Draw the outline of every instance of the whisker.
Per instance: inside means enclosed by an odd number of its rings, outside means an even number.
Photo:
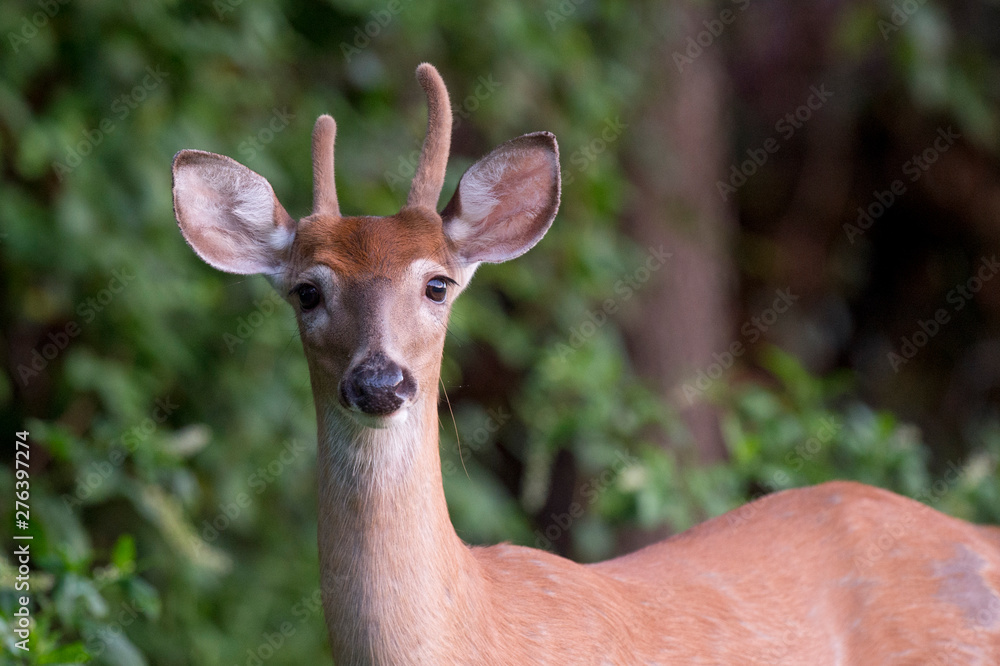
[[[439,380],[454,426],[460,459],[467,478],[470,478],[464,461],[464,457],[462,451],[458,427],[447,392],[446,386],[441,378]]]

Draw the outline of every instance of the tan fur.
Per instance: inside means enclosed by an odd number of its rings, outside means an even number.
[[[452,123],[452,113],[446,87],[440,75],[432,65],[423,62],[417,69],[417,77],[426,95],[428,103],[428,121],[427,132],[419,161],[407,202],[408,206],[436,210],[445,176],[450,147]]]
[[[340,217],[333,187],[333,121],[318,120],[314,141],[316,213],[294,225],[263,178],[224,156],[182,150],[174,162],[175,209],[187,242],[208,262],[230,272],[266,272],[296,308],[317,411],[321,592],[336,664],[516,665],[529,664],[754,664],[849,665],[1000,664],[1000,528],[972,526],[898,495],[855,483],[837,482],[771,495],[646,549],[608,562],[584,566],[539,550],[507,544],[471,549],[458,538],[449,518],[441,479],[437,407],[441,360],[450,307],[481,261],[502,261],[522,254],[542,237],[555,215],[559,199],[558,147],[552,134],[536,133],[505,143],[467,171],[451,204],[439,215],[434,209],[444,175],[450,129],[447,93],[435,69],[423,64],[417,72],[431,105],[425,148],[407,207],[391,217]],[[393,413],[373,416],[352,408],[340,393],[341,379],[375,353],[412,373],[416,388]],[[443,303],[426,298],[427,281],[443,276],[455,281]],[[300,306],[295,293],[304,284],[322,295],[315,306]]]
[[[312,139],[312,144],[314,179],[314,195],[313,214],[319,214],[330,215],[339,217],[340,213],[334,175],[334,151],[336,132],[336,123],[332,117],[324,114],[319,117],[315,124]]]
[[[405,421],[381,430],[358,428],[338,411],[332,383],[315,390],[320,428],[320,543],[324,599],[336,664],[996,664],[1000,658],[1000,549],[987,528],[974,527],[892,493],[845,481],[775,494],[632,555],[586,567],[542,551],[510,545],[468,549],[456,535],[448,517],[440,471],[436,391],[425,391]],[[403,289],[405,266],[442,241],[431,229],[422,242],[404,232],[432,222],[418,215],[404,218],[348,218],[308,224],[299,260],[324,262],[366,289],[364,300],[377,300],[378,276],[391,278],[384,290]],[[445,332],[438,328],[421,330],[408,318],[383,324],[390,335],[416,339],[393,345],[410,348],[421,386],[436,386]],[[319,355],[304,332],[312,365]]]
[[[295,222],[280,203],[267,180],[228,157],[195,150],[184,150],[177,153],[173,162],[173,192],[175,216],[182,234],[192,248],[209,264],[221,270],[240,274],[273,273],[285,257],[285,252],[292,243],[295,230]],[[247,243],[254,244],[253,252],[247,252]]]
[[[366,274],[396,277],[417,258],[434,258],[439,264],[450,265],[453,252],[442,230],[442,222],[436,213],[415,209],[405,208],[396,215],[387,217],[339,217],[323,215],[306,218],[300,226],[293,249],[294,261],[301,265],[320,263],[327,265],[337,274],[350,279]]]
[[[977,664],[996,664],[1000,658],[1000,548],[979,529],[897,495],[855,483],[839,482],[775,494],[632,555],[586,567],[542,551],[509,545],[470,549],[461,543],[450,524],[441,485],[435,403],[428,396],[420,428],[395,433],[417,449],[417,457],[401,477],[376,482],[378,461],[347,482],[327,456],[336,448],[321,444],[321,489],[320,542],[324,596],[337,663],[420,664]],[[371,441],[373,455],[385,451],[389,434],[381,431]]]

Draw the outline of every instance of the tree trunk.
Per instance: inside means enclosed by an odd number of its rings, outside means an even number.
[[[734,226],[732,207],[721,199],[715,183],[723,179],[729,156],[725,116],[728,92],[721,44],[712,43],[690,62],[681,62],[679,73],[675,53],[686,57],[687,37],[698,33],[707,14],[700,4],[684,2],[663,8],[673,17],[672,36],[653,49],[645,87],[650,93],[639,112],[624,153],[625,167],[634,187],[624,223],[629,234],[643,247],[662,245],[672,256],[638,293],[639,309],[624,321],[628,346],[634,366],[681,415],[692,433],[698,461],[706,463],[724,459],[726,454],[714,409],[685,397],[682,385],[713,362],[713,353],[725,351],[731,343],[731,306],[734,278],[729,256],[729,245]],[[634,547],[661,535],[625,539]]]

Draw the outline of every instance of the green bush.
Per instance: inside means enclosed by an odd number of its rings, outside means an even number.
[[[639,97],[649,52],[672,17],[650,3],[563,3],[540,9],[503,2],[411,3],[362,48],[354,42],[373,15],[365,3],[281,1],[47,2],[12,0],[0,5],[5,54],[0,60],[0,339],[10,362],[0,378],[0,423],[6,436],[27,429],[31,446],[31,591],[34,607],[30,654],[16,650],[17,568],[10,551],[15,468],[1,467],[0,661],[36,664],[316,664],[327,660],[326,631],[317,600],[315,429],[308,379],[292,314],[262,279],[223,275],[202,264],[184,244],[172,218],[168,165],[178,148],[199,148],[233,156],[267,177],[292,214],[303,215],[310,203],[309,137],[315,116],[329,111],[338,119],[338,188],[345,213],[388,214],[400,206],[411,152],[420,140],[425,110],[411,70],[422,59],[440,64],[460,109],[446,192],[470,162],[499,142],[526,131],[548,129],[558,134],[566,161],[562,212],[543,245],[514,263],[483,268],[454,311],[443,374],[445,386],[460,388],[498,368],[496,386],[466,394],[441,411],[445,483],[456,528],[470,542],[539,543],[547,526],[542,512],[557,457],[570,451],[587,513],[572,527],[572,553],[584,561],[608,556],[619,525],[682,529],[764,492],[835,478],[855,478],[910,494],[962,518],[1000,523],[999,432],[995,422],[969,427],[973,455],[954,461],[930,460],[917,430],[852,400],[843,382],[815,379],[778,351],[765,356],[770,383],[719,384],[713,394],[733,460],[727,465],[698,467],[681,421],[637,381],[614,320],[578,346],[571,343],[573,329],[642,256],[617,226],[630,187],[612,148],[582,166],[570,158]],[[518,469],[515,483],[498,475],[500,440]],[[482,76],[501,82],[497,94],[474,97]],[[666,438],[676,445],[672,453],[655,445]]]

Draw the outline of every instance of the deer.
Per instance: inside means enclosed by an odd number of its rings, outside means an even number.
[[[552,224],[561,200],[559,150],[554,134],[536,131],[505,142],[463,172],[451,201],[438,211],[450,151],[452,112],[447,89],[437,69],[424,62],[415,71],[429,105],[426,135],[405,205],[391,216],[342,215],[334,181],[335,120],[320,115],[312,132],[313,213],[295,221],[265,178],[228,157],[198,150],[178,151],[172,164],[174,212],[183,237],[202,261],[228,274],[263,274],[294,309],[309,372],[317,419],[318,535],[322,604],[335,664],[810,664],[1000,664],[1000,528],[970,524],[887,490],[844,480],[777,492],[630,554],[599,563],[580,564],[543,550],[505,543],[470,547],[455,532],[446,506],[439,450],[438,386],[449,311],[480,265],[514,259],[538,243]]]

